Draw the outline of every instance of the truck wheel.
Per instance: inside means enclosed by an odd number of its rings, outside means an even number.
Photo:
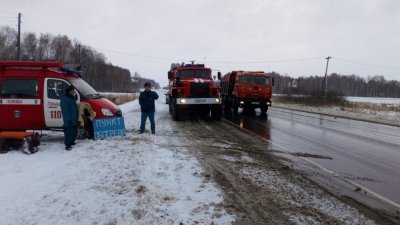
[[[267,111],[268,110],[268,106],[263,106],[259,109],[261,109],[261,114],[265,114]]]
[[[211,114],[212,118],[216,120],[220,120],[222,115],[222,108],[220,107],[215,107],[211,109]]]
[[[175,121],[179,121],[180,119],[180,111],[176,103],[176,99],[174,98],[170,100],[172,100],[172,103],[170,104],[171,106],[171,113],[172,117]]]
[[[169,112],[171,116],[172,114],[172,104],[173,103],[169,102]]]

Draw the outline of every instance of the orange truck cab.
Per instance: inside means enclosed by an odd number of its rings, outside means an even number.
[[[245,110],[254,110],[255,108],[259,108],[263,114],[267,112],[269,106],[271,106],[272,88],[274,80],[270,75],[271,74],[260,71],[232,71],[223,76],[221,80],[221,85],[222,107],[225,112],[232,110],[236,113],[238,112],[238,108],[242,108]]]
[[[63,63],[55,62],[32,62],[0,61],[0,131],[17,131],[32,130],[61,129],[63,125],[60,103],[60,99],[68,86],[73,85],[77,91],[77,103],[84,102],[89,104],[91,108],[96,114],[96,118],[104,118],[121,117],[122,113],[115,104],[105,98],[82,79],[79,72],[65,68]]]

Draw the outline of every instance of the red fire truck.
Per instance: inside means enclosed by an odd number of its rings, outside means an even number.
[[[211,69],[204,66],[204,64],[185,64],[173,63],[168,73],[169,85],[169,89],[166,95],[166,103],[169,104],[169,110],[174,120],[180,120],[184,113],[190,110],[203,115],[209,115],[211,111],[212,118],[217,120],[221,119],[222,111],[220,93],[220,86],[213,81],[211,74]],[[221,79],[221,73],[218,71],[218,79]]]
[[[77,91],[77,103],[81,102],[85,102],[89,104],[92,110],[96,112],[96,118],[101,118],[120,117],[122,114],[118,107],[110,101],[106,99],[81,78],[79,72],[65,68],[63,63],[55,62],[30,62],[0,61],[0,131],[16,131],[33,130],[56,129],[61,129],[63,124],[60,103],[60,99],[68,86],[73,85]]]
[[[229,112],[232,108],[235,113],[237,113],[239,107],[245,110],[253,110],[260,107],[261,113],[265,114],[268,109],[268,106],[271,106],[272,88],[274,81],[275,80],[269,76],[271,75],[262,71],[233,71],[228,73],[222,77],[221,84],[222,90],[221,90],[223,109],[225,112]]]

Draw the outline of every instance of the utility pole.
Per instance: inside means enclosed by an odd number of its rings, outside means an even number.
[[[326,58],[324,59],[327,59],[326,69],[325,76],[325,88],[324,99],[326,103],[327,101],[327,84],[328,86],[327,79],[327,73],[328,69],[329,59],[333,58],[329,56]]]
[[[20,36],[21,32],[21,13],[19,13],[18,16],[18,28],[17,43],[17,61],[20,61],[20,51],[21,53],[20,48],[21,50],[20,42],[21,34]]]

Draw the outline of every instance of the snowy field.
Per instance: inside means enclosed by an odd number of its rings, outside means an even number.
[[[125,224],[230,224],[235,218],[224,210],[221,191],[215,184],[204,178],[202,169],[198,161],[183,147],[177,148],[167,147],[173,132],[168,124],[161,121],[160,115],[168,115],[168,109],[161,95],[156,107],[158,112],[156,113],[157,135],[151,135],[148,131],[142,135],[138,134],[140,112],[137,100],[121,106],[125,119],[126,127],[128,131],[126,137],[117,137],[104,141],[80,140],[71,151],[64,151],[62,132],[45,132],[39,152],[32,155],[25,155],[18,151],[14,151],[0,155],[0,224],[50,224],[105,224],[110,225]]]
[[[383,98],[365,97],[357,97],[348,96],[344,97],[350,102],[362,103],[381,104],[396,105],[400,106],[400,98]]]

